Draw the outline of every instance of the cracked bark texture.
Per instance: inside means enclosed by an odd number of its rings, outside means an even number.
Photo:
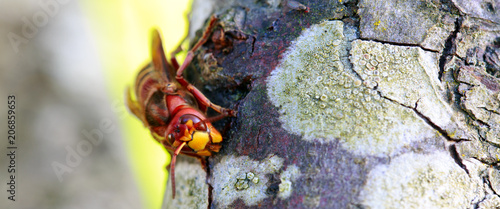
[[[219,14],[220,21],[211,38],[197,54],[194,63],[188,71],[191,81],[215,103],[238,110],[238,117],[225,119],[215,124],[224,136],[223,149],[209,159],[206,171],[195,161],[180,161],[184,166],[177,166],[178,185],[176,200],[172,202],[168,188],[163,208],[179,208],[196,205],[202,208],[366,208],[500,208],[500,30],[498,1],[397,0],[381,1],[321,0],[301,1],[261,0],[214,0],[194,2],[190,35],[194,40],[198,30],[212,13]]]

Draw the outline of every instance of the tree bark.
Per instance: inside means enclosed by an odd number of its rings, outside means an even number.
[[[485,1],[409,1],[364,1],[340,0],[282,1],[278,0],[254,1],[211,0],[194,2],[192,20],[205,19],[213,12],[219,15],[219,24],[189,69],[190,80],[215,103],[238,110],[238,116],[215,123],[224,136],[223,148],[208,160],[206,175],[198,162],[190,162],[200,170],[199,175],[193,175],[193,166],[177,166],[177,176],[187,175],[177,181],[177,199],[172,201],[167,191],[164,208],[177,208],[196,205],[202,208],[374,208],[500,208],[500,79],[500,3]],[[202,25],[197,22],[191,32]]]

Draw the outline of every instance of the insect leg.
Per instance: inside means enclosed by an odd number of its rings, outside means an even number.
[[[213,109],[219,113],[225,116],[236,116],[236,111],[230,109],[222,108],[221,106],[214,104],[207,98],[195,87],[185,80],[183,76],[183,72],[187,67],[194,57],[194,51],[195,51],[208,40],[209,35],[215,25],[217,18],[214,16],[212,16],[208,25],[199,41],[195,45],[188,53],[183,64],[178,70],[176,74],[176,78],[178,82],[188,90],[197,100],[202,105],[209,107]]]
[[[186,88],[196,99],[199,102],[200,106],[210,107],[211,108],[217,112],[223,115],[222,117],[226,117],[228,116],[232,117],[236,117],[236,115],[237,111],[231,109],[225,108],[222,107],[211,102],[204,94],[191,84],[187,83]]]
[[[182,40],[180,45],[179,43],[179,45],[176,50],[171,53],[170,61],[175,70],[179,69],[180,65],[179,65],[177,60],[175,56],[180,52],[182,51],[182,46],[181,48]],[[185,39],[184,37],[183,41],[184,39]]]
[[[187,86],[188,82],[183,78],[183,72],[187,67],[190,63],[194,57],[194,52],[207,41],[211,32],[215,25],[217,18],[213,15],[210,20],[209,24],[205,30],[202,36],[194,46],[191,50],[189,50],[187,55],[182,65],[178,69],[176,74],[176,78],[181,85],[186,86]]]
[[[207,122],[208,122],[212,123],[219,120],[224,119],[222,118],[226,117],[226,115],[223,114],[219,115],[208,118],[202,121]]]
[[[145,124],[147,124],[143,117],[144,114],[143,113],[141,110],[140,106],[137,102],[132,99],[132,93],[129,86],[126,90],[127,94],[127,99],[126,97],[127,106],[131,112]]]

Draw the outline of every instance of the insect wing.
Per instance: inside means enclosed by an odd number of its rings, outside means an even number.
[[[163,48],[162,40],[160,34],[158,30],[154,29],[153,32],[151,52],[152,59],[155,70],[157,70],[161,75],[165,82],[171,82],[175,81],[175,70],[173,66],[169,64],[166,58]]]

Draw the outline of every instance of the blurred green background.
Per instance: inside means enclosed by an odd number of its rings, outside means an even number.
[[[162,33],[164,48],[167,53],[172,52],[186,35],[188,30],[187,17],[191,2],[190,0],[110,0],[104,1],[88,0],[81,2],[85,15],[89,17],[91,29],[96,38],[100,58],[105,71],[105,76],[110,94],[113,98],[123,99],[125,87],[132,85],[140,67],[144,66],[150,59],[151,30],[157,27]],[[126,145],[132,165],[145,201],[147,208],[160,208],[163,198],[167,173],[164,168],[170,161],[170,157],[164,149],[151,137],[148,129],[144,128],[141,122],[136,118],[129,115],[125,120],[121,121],[124,132],[124,137],[127,141]],[[181,53],[178,57],[181,62],[185,54]]]

